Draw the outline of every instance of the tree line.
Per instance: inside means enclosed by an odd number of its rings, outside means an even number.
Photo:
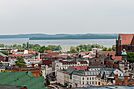
[[[62,50],[62,47],[59,45],[53,45],[43,46],[38,44],[34,44],[24,43],[22,44],[18,44],[8,45],[0,44],[0,48],[6,48],[13,49],[26,50],[32,50],[37,51],[41,53],[42,53],[46,50],[58,51]]]
[[[99,48],[103,50],[101,51],[115,51],[116,50],[115,46],[110,47],[112,48],[104,47],[103,45],[95,44],[88,44],[86,45],[79,45],[75,47],[74,46],[70,47],[70,51],[68,52],[72,53],[85,52],[93,50],[91,49],[94,48]]]

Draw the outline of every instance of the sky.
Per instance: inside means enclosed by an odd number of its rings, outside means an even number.
[[[0,0],[0,34],[29,34],[34,33],[55,34],[64,34],[62,33],[68,34],[99,33],[134,33],[134,0]]]

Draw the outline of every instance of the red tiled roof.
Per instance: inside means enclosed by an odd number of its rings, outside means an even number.
[[[28,54],[12,54],[8,56],[12,58],[23,57],[32,57],[34,55]]]
[[[116,54],[115,51],[103,51],[103,54],[106,56],[111,55],[115,55]]]
[[[25,55],[22,54],[12,54],[8,56],[12,57],[21,57]]]
[[[112,55],[112,59],[115,60],[121,61],[122,60],[122,56],[116,56],[116,55],[115,51],[106,51],[104,52],[103,52],[105,56],[106,56],[110,55],[108,56]]]
[[[112,58],[113,60],[122,61],[122,56],[112,56]]]
[[[59,55],[59,53],[55,52],[51,53],[43,54],[41,54],[41,57],[46,58],[58,57]]]
[[[60,60],[61,63],[66,64],[77,64],[77,62],[73,61],[64,61]]]
[[[88,66],[72,66],[74,67],[70,67],[75,69],[78,70],[87,70],[88,68]]]
[[[50,60],[42,60],[42,63],[45,65],[51,65],[52,63],[52,61]]]
[[[119,34],[119,36],[121,39],[121,44],[123,45],[127,45],[131,44],[134,36],[134,34]]]

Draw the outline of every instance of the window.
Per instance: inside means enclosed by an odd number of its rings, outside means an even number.
[[[92,81],[93,86],[94,85],[94,81]]]
[[[90,80],[93,80],[91,78],[90,76]]]
[[[84,81],[84,76],[83,79]]]
[[[98,85],[100,85],[100,82],[98,82]]]
[[[84,81],[83,84],[84,86]]]
[[[94,77],[92,77],[92,80],[94,80]]]
[[[89,84],[87,80],[87,86]]]

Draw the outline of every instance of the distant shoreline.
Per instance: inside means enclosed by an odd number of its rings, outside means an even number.
[[[32,40],[65,40],[68,39],[66,40],[71,39],[81,39],[79,40],[84,39],[116,39],[117,38],[117,34],[57,34],[53,35],[47,34],[22,34],[18,35],[0,35],[0,39],[8,39],[13,38],[11,39],[15,39],[19,38],[17,39],[22,38]]]
[[[0,38],[1,39],[23,39],[36,40],[73,40],[77,39],[78,40],[82,40],[87,39],[85,40],[90,39],[88,40],[93,39],[116,39],[114,38],[25,38],[19,37],[21,38]]]
[[[76,40],[74,39],[79,40],[84,40],[87,39],[85,40],[90,39],[88,40],[93,39],[116,39],[114,38],[29,38],[29,40]]]

